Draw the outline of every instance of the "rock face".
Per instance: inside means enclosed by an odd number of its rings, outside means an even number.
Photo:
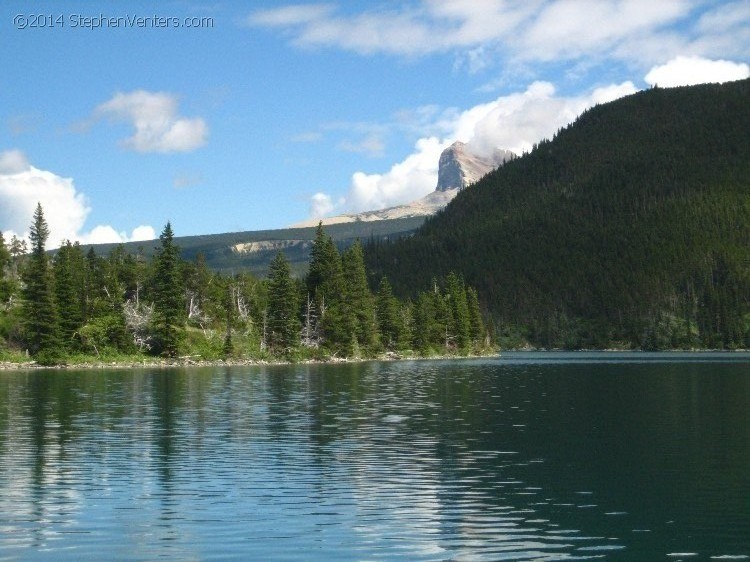
[[[335,216],[322,219],[323,225],[360,221],[371,221],[433,215],[448,204],[460,190],[476,182],[482,177],[515,156],[514,152],[498,149],[489,157],[481,157],[471,152],[463,142],[457,141],[441,152],[438,167],[438,179],[435,191],[419,199],[407,204],[373,211]],[[312,219],[292,225],[294,227],[306,227],[317,226],[320,219]]]
[[[436,191],[443,192],[452,189],[462,189],[476,181],[514,156],[512,152],[505,150],[496,150],[491,157],[480,157],[469,151],[464,143],[457,141],[444,150],[441,154],[439,161],[438,179]]]

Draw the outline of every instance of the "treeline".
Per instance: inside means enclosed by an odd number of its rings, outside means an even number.
[[[445,211],[428,220],[413,237],[392,243],[376,242],[366,248],[366,261],[375,276],[387,275],[397,295],[410,295],[416,279],[444,274],[449,266],[479,290],[502,347],[530,344],[547,348],[750,348],[750,79],[732,83],[669,89],[654,88],[586,111],[577,121],[535,147],[533,151],[504,165],[458,195]]]
[[[170,223],[166,224],[152,258],[146,258],[142,251],[132,255],[119,245],[106,256],[98,256],[92,247],[86,252],[76,243],[65,242],[52,257],[44,248],[50,233],[42,209],[37,207],[30,230],[30,251],[16,237],[7,245],[0,232],[0,357],[17,358],[30,354],[40,363],[51,364],[88,357],[113,358],[140,354],[167,357],[187,356],[207,360],[223,358],[254,359],[281,357],[289,359],[344,357],[374,357],[385,352],[428,355],[439,353],[463,354],[486,351],[491,343],[483,322],[476,291],[454,273],[433,282],[412,301],[394,298],[388,279],[381,278],[375,293],[369,288],[362,247],[358,242],[341,253],[320,225],[311,251],[309,272],[303,279],[295,278],[283,253],[275,256],[267,279],[260,280],[247,273],[227,275],[210,270],[200,253],[193,262],[181,258]]]

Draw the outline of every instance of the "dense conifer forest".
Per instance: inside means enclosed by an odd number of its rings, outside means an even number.
[[[479,292],[481,306],[491,319],[491,326],[503,346],[533,345],[548,348],[746,348],[750,347],[750,79],[731,83],[666,89],[658,87],[588,110],[573,123],[520,158],[511,161],[462,192],[445,210],[429,220],[413,237],[390,243],[377,241],[366,248],[366,262],[374,280],[387,275],[395,294],[408,298],[428,278],[456,271]]]
[[[100,257],[92,247],[85,251],[79,245],[67,242],[53,255],[45,251],[49,230],[40,204],[30,226],[30,246],[15,237],[7,243],[0,233],[0,360],[20,362],[30,357],[40,364],[80,363],[94,359],[128,361],[148,356],[202,360],[288,360],[377,357],[385,353],[401,356],[478,353],[491,349],[475,290],[453,273],[439,280],[427,280],[415,301],[394,298],[387,278],[380,279],[378,292],[373,293],[368,285],[361,243],[356,242],[342,253],[320,225],[311,247],[309,274],[295,278],[283,252],[275,255],[267,279],[258,279],[249,273],[227,274],[210,270],[200,252],[192,262],[182,258],[170,222],[166,225],[150,257],[118,247]]]

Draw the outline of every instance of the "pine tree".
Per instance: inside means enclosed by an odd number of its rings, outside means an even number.
[[[174,235],[169,221],[160,235],[161,245],[155,258],[154,285],[154,310],[156,334],[158,339],[157,349],[163,356],[172,357],[177,355],[183,329],[184,304],[183,300],[183,286],[180,271],[181,260],[178,247],[173,242]]]
[[[84,308],[83,315],[85,323],[106,313],[106,308],[104,287],[106,286],[104,267],[104,260],[98,256],[92,245],[87,253],[85,257],[84,282]]]
[[[52,360],[60,353],[57,312],[54,300],[54,290],[53,281],[45,249],[45,245],[50,232],[44,216],[41,204],[38,204],[34,213],[29,235],[32,247],[31,255],[23,270],[22,276],[24,284],[22,295],[23,299],[22,313],[24,332],[29,351],[36,356],[43,353]]]
[[[387,349],[391,350],[396,347],[400,337],[400,308],[397,299],[393,296],[392,289],[387,277],[382,277],[376,297],[378,329],[382,345]]]
[[[399,316],[398,339],[397,343],[400,350],[410,350],[414,342],[415,321],[414,316],[414,306],[411,300],[407,299],[404,303],[399,304]]]
[[[451,337],[455,343],[456,347],[463,350],[469,346],[470,340],[470,320],[466,292],[463,281],[459,276],[452,272],[447,276],[447,295],[450,312],[450,319],[448,325],[448,329]]]
[[[327,269],[326,258],[326,249],[327,237],[324,232],[321,221],[316,228],[316,236],[311,249],[309,269],[308,274],[305,281],[308,293],[315,296],[322,286],[326,278]]]
[[[426,354],[433,343],[433,334],[439,332],[439,328],[435,328],[435,309],[434,300],[431,293],[427,292],[419,292],[414,311],[414,343],[416,347],[422,354]]]
[[[318,316],[318,337],[329,350],[344,350],[346,343],[351,339],[352,331],[350,319],[345,313],[343,301],[343,289],[344,285],[342,263],[341,257],[335,244],[330,236],[325,235],[321,224],[319,224],[311,252],[311,259],[309,272],[306,279],[306,287],[313,300],[311,306],[316,312]]]
[[[66,241],[58,251],[55,257],[53,266],[55,286],[55,292],[59,321],[59,332],[64,347],[70,351],[74,349],[74,336],[83,323],[82,310],[80,304],[80,289],[76,284],[76,278],[74,267],[76,250],[80,255],[80,249],[72,245],[70,241]]]
[[[429,334],[430,342],[446,350],[449,348],[454,340],[450,331],[451,319],[451,310],[448,301],[447,295],[445,295],[438,284],[437,279],[433,279],[430,296],[432,300],[434,315],[429,326]]]
[[[291,271],[289,263],[283,253],[279,251],[271,263],[268,281],[268,344],[275,351],[285,352],[298,346],[300,325],[297,316],[297,289],[294,281],[291,276]]]
[[[481,348],[483,345],[483,341],[485,334],[485,329],[481,313],[477,292],[473,287],[468,287],[466,292],[469,317],[470,332],[470,336],[472,344],[475,348]]]
[[[127,286],[132,286],[135,280],[135,261],[126,251],[123,245],[118,245],[110,254],[104,265],[104,275],[105,283],[104,290],[106,298],[106,319],[108,344],[122,351],[128,352],[133,350],[133,343],[125,323],[124,309]]]
[[[348,343],[353,348],[359,345],[369,349],[374,343],[376,335],[374,305],[373,298],[368,286],[362,246],[358,239],[353,246],[347,249],[342,258],[344,282],[343,300],[344,310],[347,326],[352,332],[352,340]]]

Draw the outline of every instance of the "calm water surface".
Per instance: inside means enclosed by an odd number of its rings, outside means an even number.
[[[737,354],[546,354],[507,354],[499,359],[370,363],[352,365],[145,370],[0,372],[0,560],[176,559],[341,560],[734,560],[750,558],[750,356]]]

